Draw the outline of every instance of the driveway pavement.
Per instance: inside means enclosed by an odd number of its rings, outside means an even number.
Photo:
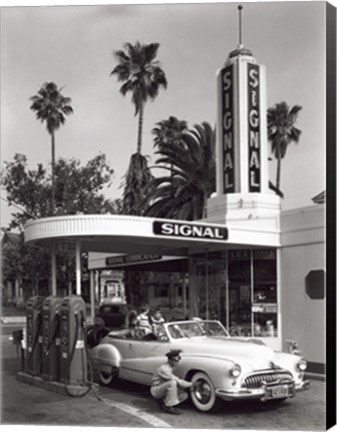
[[[73,398],[55,393],[20,382],[16,378],[17,371],[20,370],[20,360],[16,358],[16,349],[8,337],[9,331],[1,336],[2,353],[2,408],[1,423],[9,425],[17,424],[34,425],[60,425],[131,427],[135,428],[166,427],[193,429],[214,429],[279,430],[321,431],[325,429],[325,383],[321,381],[311,380],[311,389],[297,394],[295,398],[279,404],[249,402],[243,403],[226,403],[221,411],[217,413],[199,413],[189,401],[182,407],[183,415],[175,416],[162,412],[149,394],[148,388],[142,386],[120,381],[116,388],[101,387],[99,391],[100,401],[93,392],[82,398]]]

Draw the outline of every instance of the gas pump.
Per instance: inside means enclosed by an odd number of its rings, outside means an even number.
[[[87,357],[85,349],[84,333],[86,313],[85,312],[85,302],[80,296],[68,296],[63,299],[61,304],[60,313],[60,381],[70,385],[83,385],[87,379]]]
[[[50,296],[44,300],[42,308],[42,363],[42,371],[41,375],[43,379],[54,381],[58,381],[60,376],[60,357],[59,353],[60,349],[60,311],[62,299],[58,297]]]
[[[42,353],[42,308],[44,297],[39,296],[35,296],[28,300],[27,307],[27,343],[26,368],[26,372],[32,375],[39,375],[40,371],[40,365]]]

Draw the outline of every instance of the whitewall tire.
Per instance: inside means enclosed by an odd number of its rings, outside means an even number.
[[[193,375],[192,380],[193,383],[196,383],[196,387],[191,391],[191,398],[194,405],[199,411],[206,412],[216,410],[220,406],[222,401],[217,398],[215,393],[215,389],[213,384],[208,375],[202,372],[198,372]]]
[[[106,386],[110,386],[114,383],[115,383],[117,379],[117,375],[116,372],[107,372],[99,371],[98,373],[100,382],[104,385]]]

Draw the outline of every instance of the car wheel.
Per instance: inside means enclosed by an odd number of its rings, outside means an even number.
[[[116,382],[118,377],[117,373],[115,372],[107,372],[99,371],[99,379],[102,384],[106,386],[110,386]]]
[[[191,392],[191,398],[194,405],[198,410],[204,412],[213,411],[219,408],[222,401],[217,398],[215,392],[214,386],[209,377],[205,373],[201,372],[196,372],[192,378],[192,382],[196,384],[195,388]]]

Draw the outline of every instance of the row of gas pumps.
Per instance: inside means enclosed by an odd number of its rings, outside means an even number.
[[[33,377],[39,377],[43,380],[63,383],[68,393],[70,386],[81,386],[89,388],[87,378],[90,365],[86,340],[86,314],[85,303],[82,297],[73,295],[63,298],[52,296],[45,297],[37,296],[31,298],[27,304],[26,334],[23,340],[25,347],[24,372]]]

